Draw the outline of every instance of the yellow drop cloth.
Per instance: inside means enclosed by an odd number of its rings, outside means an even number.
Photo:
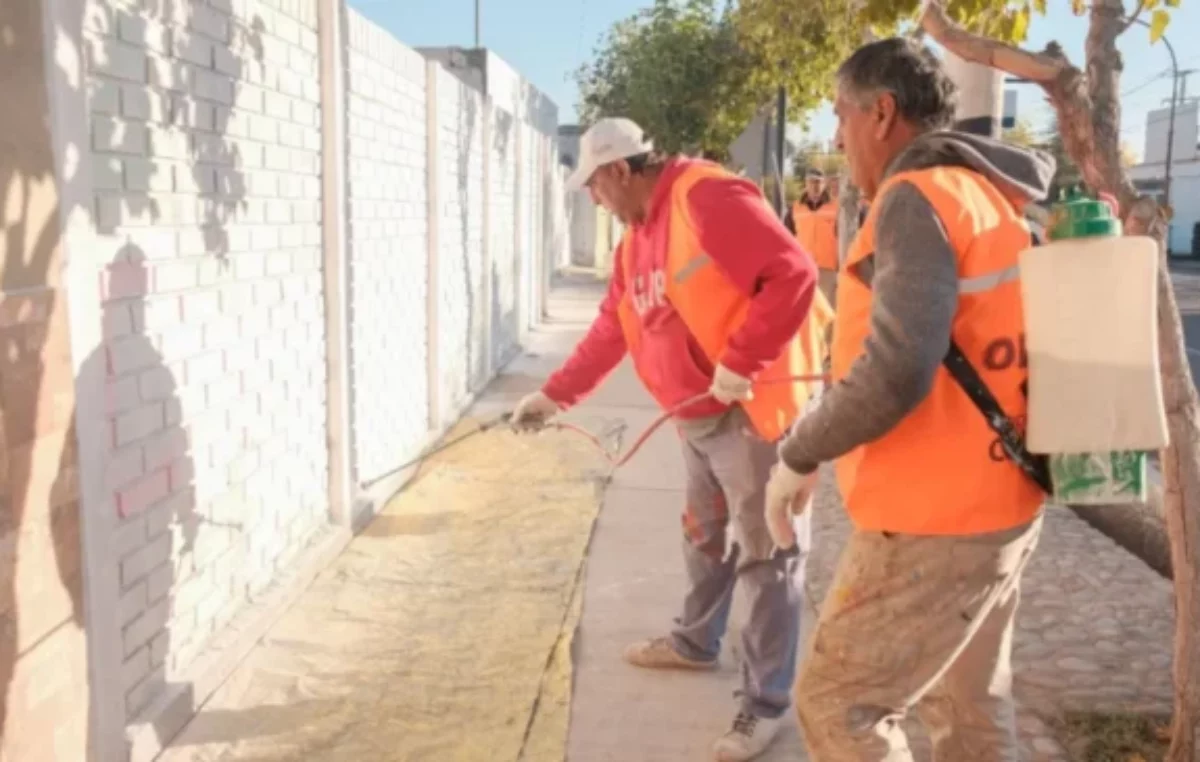
[[[603,462],[587,442],[567,432],[524,438],[499,430],[476,436],[430,459],[420,473],[314,582],[182,734],[164,758],[170,762],[269,761],[342,762],[560,762],[564,758],[570,697],[571,639],[581,611],[580,567],[600,501]],[[465,420],[450,438],[478,425]]]

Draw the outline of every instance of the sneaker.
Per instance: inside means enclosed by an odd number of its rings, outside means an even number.
[[[715,759],[719,762],[745,762],[759,756],[771,745],[783,727],[786,715],[776,718],[765,718],[756,716],[740,710],[734,719],[731,729],[717,741],[714,747]]]
[[[670,637],[659,637],[629,645],[624,652],[624,660],[635,666],[651,669],[712,670],[718,666],[718,659],[705,660],[691,659],[681,654],[675,647]]]

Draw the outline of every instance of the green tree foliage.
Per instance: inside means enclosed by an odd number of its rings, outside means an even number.
[[[853,10],[854,5],[843,0],[741,0],[733,17],[741,46],[759,63],[751,73],[751,85],[760,90],[775,89],[783,85],[788,95],[790,121],[802,121],[805,114],[833,96],[833,75],[838,65],[862,42],[864,29],[861,14]]]
[[[838,65],[867,38],[893,35],[910,27],[921,7],[921,0],[867,0],[858,3],[841,0],[740,0],[735,18],[743,48],[762,63],[754,72],[757,83],[785,84],[794,110],[793,118],[833,97],[833,75]],[[1044,0],[951,0],[947,7],[953,17],[973,30],[1002,40],[1021,41],[1026,37],[1030,14],[1037,10],[1044,12]]]
[[[1004,130],[1003,139],[1008,142],[1025,147],[1032,147],[1038,144],[1038,139],[1032,127],[1027,121],[1020,120],[1011,128]]]
[[[757,109],[771,100],[769,91],[753,88],[755,58],[740,45],[730,9],[718,12],[714,0],[655,0],[653,5],[616,24],[605,37],[593,60],[576,72],[581,94],[580,115],[585,124],[603,116],[620,115],[633,119],[647,130],[660,148],[667,151],[706,152],[722,158],[728,146],[751,121]]]
[[[1081,171],[1067,151],[1056,119],[1052,123],[1051,127],[1048,132],[1048,139],[1037,144],[1037,147],[1053,156],[1056,162],[1056,171],[1051,185],[1050,196],[1051,200],[1058,198],[1060,192],[1064,189],[1081,184],[1083,180]]]
[[[809,169],[814,168],[819,169],[827,175],[839,173],[845,164],[844,154],[827,151],[821,143],[810,142],[801,145],[793,155],[792,170],[794,177],[803,179]]]

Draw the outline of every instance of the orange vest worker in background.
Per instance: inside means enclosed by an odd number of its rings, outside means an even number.
[[[837,197],[827,188],[824,174],[820,169],[812,168],[806,172],[806,189],[794,203],[784,222],[795,234],[802,248],[812,256],[818,267],[820,288],[828,300],[833,301],[838,263],[837,219],[838,209]]]

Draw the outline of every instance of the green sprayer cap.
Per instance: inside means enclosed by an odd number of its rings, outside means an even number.
[[[1116,237],[1122,235],[1122,222],[1114,216],[1112,209],[1108,203],[1087,196],[1076,186],[1063,192],[1058,203],[1054,204],[1051,210],[1052,222],[1049,234],[1050,240],[1055,240],[1097,237]]]

